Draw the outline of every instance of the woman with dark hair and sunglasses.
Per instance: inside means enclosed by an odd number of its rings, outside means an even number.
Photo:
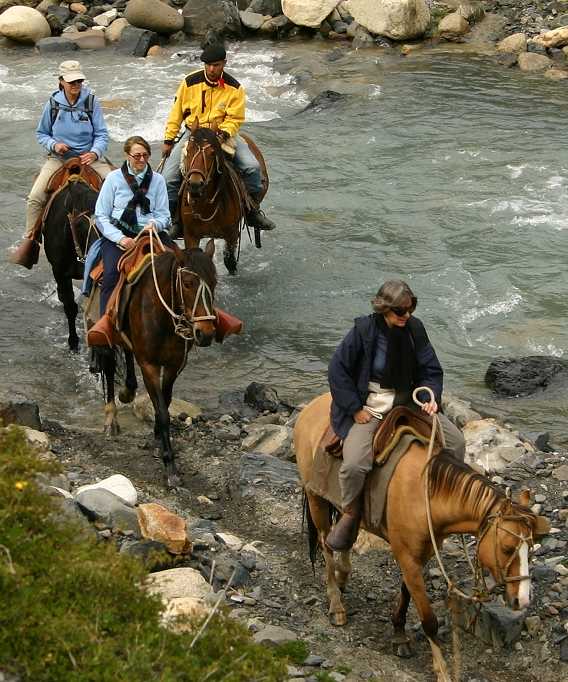
[[[327,544],[332,550],[341,551],[349,549],[356,539],[361,515],[362,493],[366,476],[373,467],[372,445],[374,436],[384,415],[397,405],[415,406],[412,400],[412,392],[416,387],[425,386],[432,390],[436,399],[430,403],[428,393],[418,396],[424,402],[423,411],[430,415],[438,413],[443,387],[443,371],[421,321],[413,315],[418,300],[408,285],[400,280],[389,280],[382,285],[372,302],[374,310],[372,314],[355,319],[353,327],[338,346],[330,362],[328,376],[332,396],[331,421],[334,431],[343,441],[343,461],[339,476],[342,499],[343,515],[327,537]],[[465,454],[465,443],[462,432],[443,415],[438,414],[447,446],[463,461]]]
[[[122,166],[108,174],[102,186],[95,208],[96,223],[101,233],[100,252],[104,267],[104,272],[100,298],[100,308],[101,318],[92,329],[100,339],[101,335],[112,338],[112,329],[110,321],[105,313],[107,304],[119,277],[117,266],[120,258],[124,252],[134,244],[134,239],[145,227],[154,226],[164,244],[174,245],[167,231],[170,224],[169,205],[166,184],[163,176],[153,171],[149,163],[151,152],[150,144],[141,136],[130,136],[124,144],[125,160]]]

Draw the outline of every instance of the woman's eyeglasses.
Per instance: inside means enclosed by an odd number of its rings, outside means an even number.
[[[142,159],[146,160],[149,159],[150,155],[149,153],[140,153],[132,154],[128,153],[128,156],[138,161],[142,160]]]

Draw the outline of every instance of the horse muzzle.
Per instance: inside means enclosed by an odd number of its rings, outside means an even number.
[[[197,325],[194,329],[194,341],[197,346],[202,347],[207,347],[211,345],[214,339],[215,335],[215,329],[212,324],[208,324],[207,328],[197,327]]]
[[[203,195],[205,185],[204,181],[200,178],[196,180],[192,180],[191,177],[188,184],[189,189],[189,193],[191,197],[197,198]]]

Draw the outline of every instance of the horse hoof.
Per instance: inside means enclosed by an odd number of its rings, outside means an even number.
[[[409,641],[393,641],[392,644],[393,652],[397,657],[402,658],[410,658],[414,656],[414,652]]]
[[[105,436],[111,438],[119,435],[120,431],[119,423],[115,421],[110,424],[106,424],[104,428],[104,432]]]
[[[126,404],[131,403],[134,399],[136,394],[136,390],[132,390],[127,388],[122,388],[119,392],[118,397],[121,403]]]
[[[346,612],[336,612],[330,614],[330,621],[332,625],[337,626],[342,626],[346,625],[347,621],[347,616]]]
[[[235,258],[232,254],[225,254],[224,259],[224,264],[228,272],[232,275],[236,275],[237,271],[237,262]]]
[[[79,340],[78,338],[76,339],[68,339],[68,343],[69,349],[71,352],[76,353],[79,351]]]

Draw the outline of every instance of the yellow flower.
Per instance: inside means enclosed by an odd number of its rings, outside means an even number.
[[[15,484],[15,488],[19,491],[23,491],[28,485],[28,482],[26,481],[17,481]]]

